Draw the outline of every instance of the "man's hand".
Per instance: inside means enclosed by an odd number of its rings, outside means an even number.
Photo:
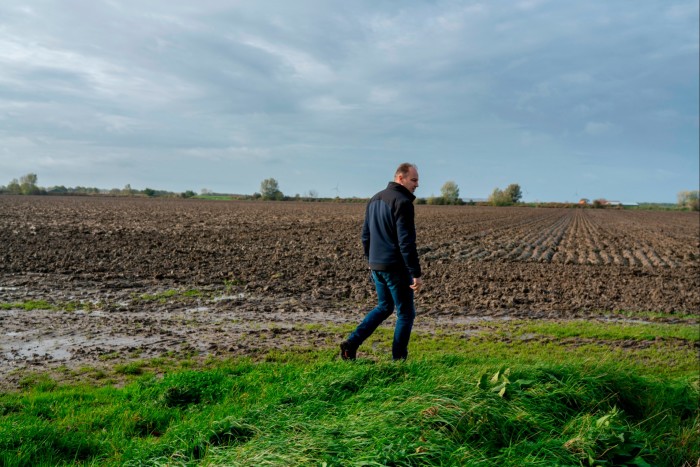
[[[421,278],[413,278],[413,282],[411,286],[410,284],[410,288],[415,292],[418,292],[423,285],[423,282]]]

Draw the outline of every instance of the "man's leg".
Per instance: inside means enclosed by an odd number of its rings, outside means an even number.
[[[341,344],[341,351],[343,351],[343,344],[348,350],[348,359],[354,358],[354,351],[375,331],[377,327],[393,313],[394,307],[394,300],[387,282],[390,274],[382,271],[372,271],[374,281],[378,299],[378,303],[376,307],[366,315],[364,319],[350,335],[347,340]],[[341,356],[346,359],[345,352]]]
[[[414,293],[410,287],[412,280],[409,274],[402,273],[394,273],[387,284],[397,309],[397,318],[392,346],[392,355],[394,360],[405,360],[408,355],[408,346],[415,316]]]

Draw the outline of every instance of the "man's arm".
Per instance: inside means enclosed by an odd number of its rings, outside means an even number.
[[[417,251],[416,242],[416,236],[414,218],[414,208],[412,203],[408,202],[404,202],[399,207],[396,217],[397,236],[400,252],[403,258],[405,264],[413,278],[416,279],[420,278],[422,274]]]
[[[369,204],[366,209],[364,221],[362,231],[361,237],[363,246],[364,254],[366,260],[369,260],[370,236],[370,231],[368,218],[369,212]]]

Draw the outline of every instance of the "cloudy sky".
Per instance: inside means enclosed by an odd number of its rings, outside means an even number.
[[[500,1],[270,0],[34,0],[1,0],[0,5],[0,185],[28,173],[37,173],[39,185],[122,187],[249,193],[259,191],[261,179],[275,177],[285,195],[304,194],[314,189],[320,196],[369,197],[389,181],[398,162],[417,162],[422,180],[417,196],[439,194],[444,181],[455,180],[463,197],[486,197],[495,188],[519,182],[527,201],[573,201],[583,197],[638,201],[674,202],[679,191],[699,188],[699,16],[697,0]]]

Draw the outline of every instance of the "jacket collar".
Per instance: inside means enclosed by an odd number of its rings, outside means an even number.
[[[408,197],[412,201],[416,199],[416,196],[412,193],[406,188],[402,185],[393,181],[388,183],[387,189],[390,189],[398,191],[402,193]]]

